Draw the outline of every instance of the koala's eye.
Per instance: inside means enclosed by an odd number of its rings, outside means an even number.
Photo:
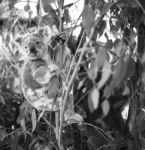
[[[38,40],[36,43],[37,45],[41,43],[39,42]]]
[[[27,46],[23,47],[26,49],[29,47]]]

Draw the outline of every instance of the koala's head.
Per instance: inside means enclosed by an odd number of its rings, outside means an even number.
[[[51,31],[46,28],[42,28],[44,29],[39,29],[38,31],[27,35],[23,37],[20,37],[15,40],[18,45],[20,48],[20,52],[29,59],[31,60],[35,60],[43,57],[44,56],[46,51],[47,51],[47,47],[49,43],[48,42],[50,39],[52,35]]]

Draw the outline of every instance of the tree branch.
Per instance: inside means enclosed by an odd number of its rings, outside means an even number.
[[[74,80],[77,73],[79,67],[83,58],[84,54],[87,49],[87,47],[89,44],[93,36],[97,25],[99,24],[100,20],[110,8],[111,7],[115,4],[113,3],[111,3],[108,7],[108,8],[104,10],[100,16],[100,19],[97,20],[94,25],[91,31],[88,41],[85,42],[87,43],[85,43],[83,48],[82,48],[80,56],[78,61],[74,70],[67,88],[64,96],[62,108],[60,111],[60,122],[59,135],[59,139],[58,143],[60,148],[60,150],[64,150],[62,142],[62,135],[63,127],[64,119],[64,115],[67,103],[68,96]]]

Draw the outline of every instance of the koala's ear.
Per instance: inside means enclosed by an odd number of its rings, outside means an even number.
[[[16,43],[17,43],[21,45],[22,43],[22,38],[21,37],[17,37],[19,38],[15,39]]]
[[[45,27],[46,28],[42,28],[38,30],[38,32],[40,36],[44,37],[48,36],[48,31],[46,30],[49,30]]]
[[[40,28],[38,31],[39,35],[44,38],[49,38],[55,33],[53,33],[51,28],[49,27],[42,27],[44,28]]]

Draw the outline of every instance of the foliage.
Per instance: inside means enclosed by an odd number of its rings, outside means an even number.
[[[0,28],[1,32],[0,41],[0,126],[0,149],[3,150],[53,150],[63,149],[72,150],[110,150],[114,149],[123,150],[143,150],[145,147],[144,123],[145,115],[144,101],[145,97],[145,71],[144,67],[145,61],[145,23],[144,19],[145,11],[145,2],[142,0],[84,0],[83,11],[77,19],[73,21],[70,15],[70,8],[74,6],[78,1],[64,5],[64,0],[39,0],[36,3],[37,16],[33,18],[29,0],[26,1],[27,4],[23,6],[23,11],[15,8],[15,4],[20,2],[17,0],[0,0]],[[54,112],[43,110],[40,111],[32,107],[28,102],[21,89],[22,84],[21,82],[22,78],[21,74],[25,60],[20,52],[20,48],[15,41],[19,35],[30,34],[45,26],[49,26],[56,34],[51,36],[48,47],[49,50],[53,49],[54,54],[51,54],[59,67],[63,79],[62,86],[62,105],[59,111]],[[39,73],[39,78],[46,72],[44,67]],[[126,119],[123,114],[125,108],[128,108]],[[75,29],[81,29],[78,35],[74,35]],[[54,94],[55,88],[53,81],[51,84]],[[25,19],[24,10],[29,16]],[[102,42],[101,38],[105,39]]]

